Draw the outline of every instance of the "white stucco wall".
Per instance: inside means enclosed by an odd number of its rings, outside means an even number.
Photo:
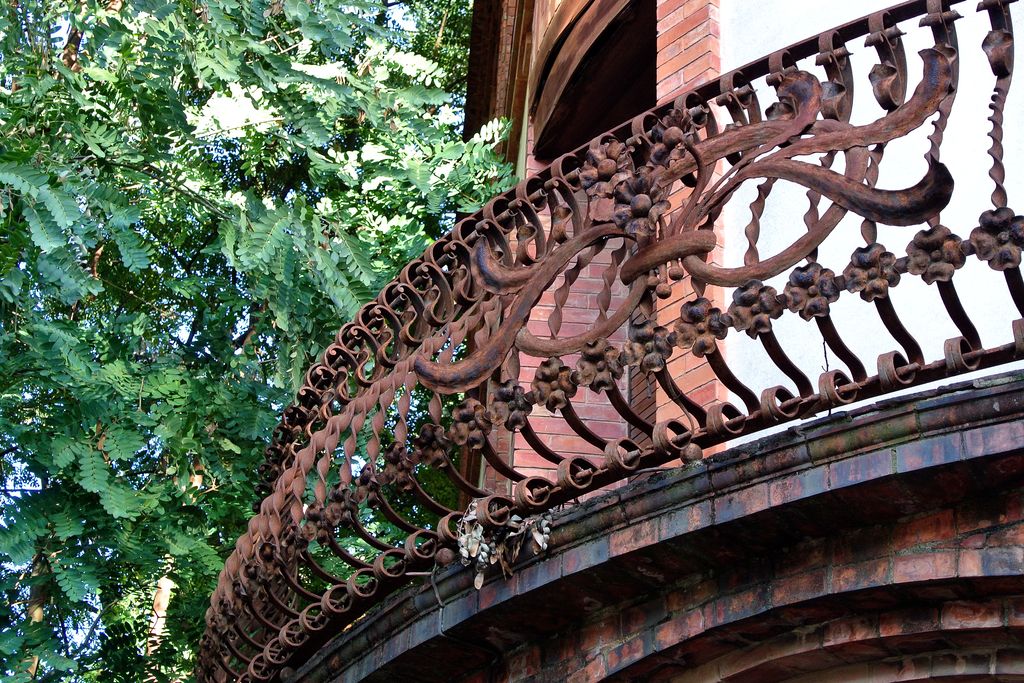
[[[942,215],[942,223],[966,240],[983,210],[989,209],[993,184],[987,174],[990,166],[988,104],[995,80],[979,44],[989,29],[988,13],[976,13],[974,1],[957,5],[965,18],[957,22],[961,48],[960,87],[942,150],[942,161],[950,167],[956,182],[953,201]],[[892,4],[892,0],[860,0],[851,3],[834,0],[721,0],[722,71],[727,71],[811,35]],[[953,279],[986,347],[1013,341],[1009,321],[1018,317],[1001,275],[973,256]],[[945,312],[935,285],[928,286],[918,277],[906,274],[891,295],[895,308],[923,348],[927,361],[942,359],[943,340],[959,334]],[[845,292],[832,308],[835,324],[872,375],[878,354],[900,348],[882,326],[873,305],[863,302],[858,295]],[[779,181],[761,221],[760,253],[763,258],[778,252],[806,230],[802,218],[808,206],[804,189]],[[1004,135],[1007,187],[1010,206],[1018,214],[1024,210],[1024,85],[1022,77],[1011,91],[1005,111]],[[877,187],[891,189],[913,186],[925,173],[926,136],[933,130],[929,123],[909,137],[888,145]],[[815,326],[788,312],[776,324],[777,335],[788,354],[814,382],[826,363],[822,339]],[[771,364],[759,343],[735,332],[726,341],[729,361],[751,388],[792,384]],[[869,123],[884,114],[872,97],[867,73],[877,61],[876,51],[859,40],[849,44],[857,89],[852,124]],[[747,246],[743,231],[751,217],[746,207],[754,199],[756,182],[751,182],[732,200],[725,216],[726,266],[740,266]],[[863,246],[859,221],[847,216],[821,248],[818,262],[841,273],[855,247]],[[917,27],[916,20],[902,24],[908,61],[909,96],[921,76],[919,50],[932,45],[930,30]],[[899,227],[878,225],[878,240],[899,257],[905,255],[905,246],[923,226]],[[763,109],[775,100],[774,91],[761,80],[756,85]],[[1023,3],[1010,6],[1018,31],[1024,26]],[[824,70],[813,66],[813,58],[799,64],[824,78]],[[768,281],[781,292],[789,273]],[[831,368],[843,366],[829,351],[827,361]],[[819,208],[823,212],[830,202],[823,199]],[[1018,45],[1018,64],[1024,62]],[[832,168],[842,170],[841,161]]]

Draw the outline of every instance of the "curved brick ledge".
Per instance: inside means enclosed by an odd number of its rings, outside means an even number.
[[[829,680],[868,680],[899,668],[911,680],[974,667],[1010,681],[1024,671],[1024,527],[1024,377],[1016,372],[929,391],[818,420],[725,452],[688,468],[647,473],[625,486],[559,514],[548,554],[522,558],[510,580],[492,576],[479,592],[472,589],[470,572],[454,567],[399,595],[334,639],[289,678],[295,681],[601,680],[781,680],[829,671]],[[866,625],[841,648],[827,639],[850,620]],[[980,625],[961,627],[954,623],[960,614],[974,614]],[[788,653],[783,643],[800,640]]]

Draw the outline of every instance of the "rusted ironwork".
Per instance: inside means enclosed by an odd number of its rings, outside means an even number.
[[[982,0],[977,9],[988,14],[991,30],[978,38],[995,79],[988,123],[977,122],[990,137],[992,196],[983,200],[977,225],[956,232],[939,218],[954,193],[954,178],[939,156],[958,87],[957,0],[914,0],[822,33],[727,74],[602,136],[501,195],[414,261],[345,327],[309,372],[294,404],[286,410],[266,455],[263,499],[226,565],[211,602],[198,670],[201,681],[272,681],[416,574],[453,560],[460,513],[433,496],[424,476],[439,472],[475,504],[477,519],[487,526],[540,513],[648,467],[700,458],[702,448],[889,392],[1024,357],[1024,319],[1010,320],[1013,342],[985,348],[953,283],[956,273],[972,257],[1003,273],[1017,312],[1024,317],[1024,286],[1019,269],[1024,241],[1024,218],[1008,205],[1001,145],[1003,112],[1012,74],[1013,37],[1007,0]],[[927,359],[890,300],[889,291],[911,276],[936,286],[943,309],[961,334],[945,342],[943,358]],[[873,367],[849,348],[832,321],[832,305],[854,294],[872,305],[899,348],[881,355]],[[759,219],[777,182],[805,187],[812,207],[802,219],[807,228],[783,248],[764,254]],[[715,222],[740,186],[758,181],[743,266],[723,267],[710,262]],[[815,325],[842,368],[827,370],[812,382],[788,356],[774,329],[781,316],[795,314]],[[924,176],[913,186],[897,191],[875,187],[887,144],[931,123]],[[719,342],[741,332],[758,341],[789,385],[755,389],[741,382],[724,358]],[[578,335],[560,334],[562,311],[573,283],[603,249],[610,252],[593,322]],[[724,401],[702,406],[674,383],[666,365],[681,353],[703,358],[743,408]],[[591,431],[572,407],[585,390],[605,398],[642,437],[609,441]],[[554,413],[603,455],[563,457],[539,440],[530,417],[539,405]],[[618,383],[638,372],[675,404],[681,417],[652,424],[632,410]],[[878,54],[866,88],[878,106],[876,120],[851,123],[855,81],[846,44],[859,39]],[[551,478],[520,473],[494,450],[500,431],[519,432],[538,454],[553,463]],[[817,250],[847,215],[861,218],[863,242],[844,264],[818,264]],[[909,74],[899,24],[915,19],[931,32],[935,44],[921,52],[922,73]],[[658,305],[686,275],[695,293],[670,324],[659,324]],[[456,463],[480,457],[506,484],[495,491],[466,480]],[[541,296],[556,285],[548,337],[537,336],[526,325]],[[708,284],[729,288],[732,303],[720,309],[704,293]],[[762,109],[755,84],[762,81],[775,91],[776,103]],[[520,383],[520,369],[528,355],[537,359],[533,381]],[[669,191],[679,182],[691,189],[685,199],[671,206]],[[629,333],[625,344],[608,341],[624,325]],[[915,234],[877,226],[922,226]],[[780,289],[765,282],[782,277]]]

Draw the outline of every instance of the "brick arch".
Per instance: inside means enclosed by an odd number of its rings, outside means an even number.
[[[658,662],[647,672],[614,676],[619,680],[632,678],[669,683],[748,682],[787,681],[798,683],[817,681],[1024,680],[1024,615],[1020,599],[956,600],[849,616],[825,622],[804,625],[757,643],[743,645],[705,664],[688,668],[676,662]]]
[[[966,584],[949,582],[910,586],[900,591],[876,591],[858,596],[854,606],[812,600],[719,629],[683,634],[675,645],[659,625],[652,625],[650,634],[640,630],[627,640],[628,647],[602,659],[594,658],[578,669],[570,662],[552,666],[551,661],[533,680],[556,680],[560,668],[570,681],[608,680],[689,683],[796,681],[906,681],[960,675],[994,674],[1024,676],[1024,596],[1019,585],[989,579]],[[643,651],[633,640],[654,642],[655,651],[630,661],[629,655]],[[938,595],[958,595],[957,599],[937,600]]]

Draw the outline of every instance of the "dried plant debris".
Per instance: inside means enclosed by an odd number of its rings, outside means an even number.
[[[477,500],[470,503],[459,525],[459,554],[463,566],[473,566],[475,572],[474,585],[478,590],[483,586],[485,572],[490,565],[499,564],[505,577],[509,577],[513,574],[512,566],[519,554],[526,539],[531,539],[537,552],[547,551],[551,532],[552,516],[550,512],[525,518],[513,514],[505,525],[498,527],[486,527],[477,519]]]

